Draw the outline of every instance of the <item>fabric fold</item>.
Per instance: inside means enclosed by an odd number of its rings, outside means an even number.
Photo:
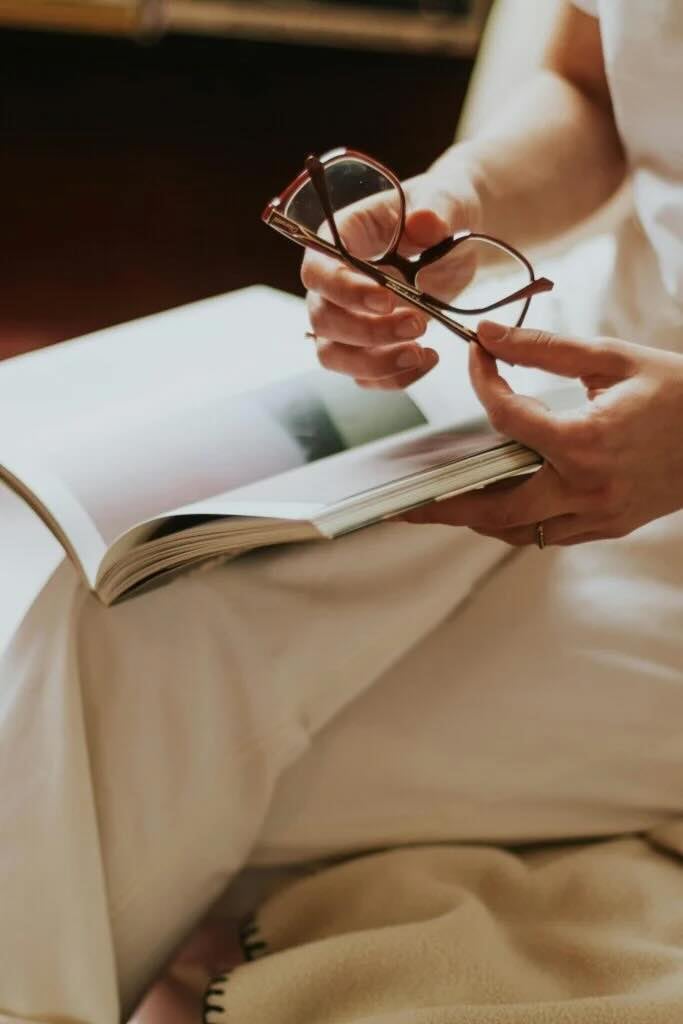
[[[212,982],[205,1004],[204,1024],[222,1024],[229,1020],[249,1020],[250,1024],[440,1024],[678,1024],[683,1016],[683,863],[661,852],[645,838],[624,838],[605,842],[554,847],[519,853],[481,846],[434,846],[405,848],[352,859],[286,886],[265,902],[247,930],[250,942],[258,944],[258,956]]]

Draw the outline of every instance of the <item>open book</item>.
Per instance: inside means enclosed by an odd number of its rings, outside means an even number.
[[[494,433],[482,418],[472,421],[445,423],[443,395],[430,403],[424,385],[409,392],[371,391],[317,367],[313,353],[302,338],[305,315],[294,300],[284,300],[289,318],[265,309],[266,289],[251,289],[242,294],[250,299],[249,336],[236,338],[229,307],[212,300],[12,361],[21,365],[23,387],[66,389],[70,402],[34,404],[30,430],[8,430],[7,408],[0,431],[0,478],[24,498],[50,528],[100,600],[109,605],[182,569],[268,545],[335,538],[413,507],[538,467],[537,454]]]

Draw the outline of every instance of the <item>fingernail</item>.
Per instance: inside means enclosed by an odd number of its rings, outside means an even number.
[[[502,325],[492,321],[485,320],[478,323],[477,334],[482,340],[495,342],[500,341],[508,334],[508,328]]]
[[[396,368],[402,370],[415,369],[421,365],[422,361],[422,354],[420,350],[416,349],[405,350],[398,355],[396,359]]]
[[[385,314],[390,312],[394,305],[392,296],[387,292],[373,292],[366,296],[365,305],[370,311],[379,314]]]
[[[401,318],[395,328],[395,336],[400,339],[411,339],[417,337],[423,333],[425,328],[423,323],[419,318],[412,316]]]

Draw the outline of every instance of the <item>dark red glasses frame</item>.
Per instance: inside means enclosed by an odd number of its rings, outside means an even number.
[[[404,257],[397,250],[404,229],[406,206],[405,194],[398,178],[385,166],[364,154],[350,149],[338,148],[318,157],[311,155],[305,160],[305,169],[281,194],[267,205],[261,219],[268,225],[296,243],[341,260],[428,314],[466,341],[476,340],[476,331],[450,318],[446,313],[477,315],[487,313],[514,302],[525,301],[515,326],[522,326],[533,295],[550,290],[555,286],[547,277],[536,278],[531,264],[521,252],[494,236],[471,232],[450,236],[413,258]],[[325,170],[336,162],[349,159],[365,163],[386,177],[397,191],[400,201],[400,226],[393,244],[384,255],[376,259],[366,260],[353,255],[348,251],[339,234],[325,178]],[[448,303],[420,290],[415,283],[421,270],[452,252],[458,245],[471,240],[491,242],[521,262],[529,272],[529,284],[489,305],[478,308],[462,308]],[[283,213],[289,202],[309,180],[313,186],[323,209],[333,242],[328,241]],[[393,267],[403,275],[405,281],[398,280],[382,270],[381,265]]]

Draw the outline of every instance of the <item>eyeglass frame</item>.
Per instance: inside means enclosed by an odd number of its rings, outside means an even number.
[[[446,316],[445,311],[468,315],[480,315],[524,299],[524,305],[515,326],[520,327],[525,319],[533,295],[551,290],[555,284],[546,277],[536,278],[532,265],[524,255],[512,246],[491,235],[475,232],[467,232],[451,235],[412,258],[402,256],[397,250],[405,228],[406,200],[402,185],[394,173],[374,159],[358,151],[342,147],[327,152],[320,157],[311,154],[305,159],[304,169],[281,194],[267,204],[261,218],[264,223],[296,243],[342,261],[352,268],[359,271],[419,309],[468,342],[477,340],[476,331]],[[342,159],[352,159],[366,164],[387,178],[400,197],[400,228],[392,245],[382,257],[366,260],[349,253],[338,231],[325,177],[325,168]],[[415,283],[419,273],[431,264],[448,255],[461,243],[478,240],[494,244],[520,261],[526,267],[531,279],[528,285],[487,306],[469,309],[455,306],[420,290]],[[309,229],[293,220],[283,212],[289,202],[309,180],[313,184],[334,241],[328,241]],[[406,281],[398,280],[380,269],[381,264],[391,266],[404,275]]]

